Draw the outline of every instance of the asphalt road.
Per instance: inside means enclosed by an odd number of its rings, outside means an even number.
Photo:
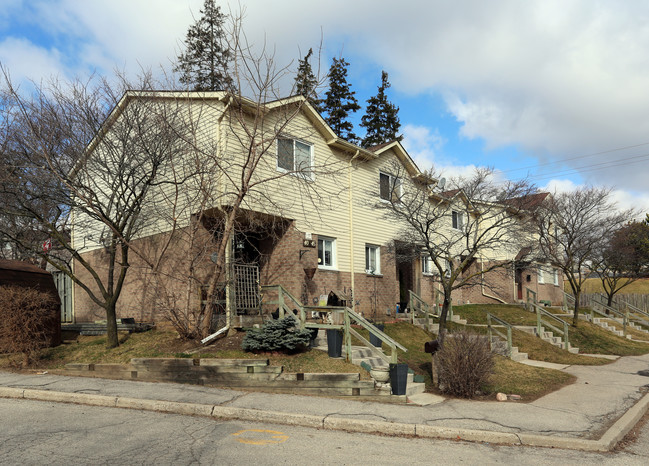
[[[621,451],[603,454],[555,449],[505,446],[436,440],[387,437],[233,421],[223,422],[212,419],[130,410],[12,399],[0,399],[0,464],[41,465],[116,464],[154,464],[158,465],[209,464],[361,464],[365,465],[438,464],[516,464],[527,465],[595,463],[641,465],[649,464],[649,422],[636,431],[636,441],[625,445]]]

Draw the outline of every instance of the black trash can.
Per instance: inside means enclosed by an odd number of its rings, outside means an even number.
[[[392,394],[395,395],[405,395],[406,393],[407,382],[408,372],[408,367],[406,363],[392,364],[392,362],[389,366],[390,381]]]
[[[340,358],[342,354],[342,341],[343,339],[342,332],[336,329],[327,329],[326,332],[327,336],[328,356],[334,358]]]
[[[374,346],[380,348],[382,347],[382,340],[372,333],[370,331],[370,343]],[[378,330],[383,331],[384,329],[384,324],[374,324],[374,325]]]

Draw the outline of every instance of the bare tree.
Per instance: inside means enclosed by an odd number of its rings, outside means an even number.
[[[319,129],[327,133],[327,141],[337,138],[303,96],[281,98],[281,84],[291,76],[290,64],[284,67],[277,66],[273,55],[248,44],[241,15],[230,14],[223,45],[227,45],[234,91],[207,94],[188,93],[187,124],[199,126],[190,138],[183,140],[186,155],[197,168],[195,176],[158,205],[158,216],[166,222],[167,230],[146,260],[156,284],[151,288],[158,309],[164,309],[180,334],[187,338],[205,337],[211,333],[215,313],[225,311],[227,329],[233,312],[233,303],[228,302],[224,309],[223,300],[228,301],[232,284],[232,264],[240,259],[233,253],[235,240],[256,248],[248,241],[252,236],[271,243],[283,235],[298,211],[300,218],[318,218],[321,206],[338,198],[340,188],[331,189],[320,182],[335,176],[345,165],[342,156],[322,154],[315,158],[314,148],[307,143]],[[175,261],[171,268],[162,251],[169,248],[187,252]],[[202,120],[210,120],[210,125],[199,127]],[[196,303],[197,294],[203,303]]]
[[[406,182],[409,178],[400,164],[394,164],[389,181],[389,196],[382,195],[383,200],[375,206],[384,210],[385,216],[405,226],[400,240],[412,245],[415,251],[423,253],[436,272],[443,294],[443,305],[440,317],[440,338],[442,342],[448,313],[452,301],[452,291],[473,286],[490,286],[485,280],[485,274],[495,270],[509,267],[522,250],[530,252],[531,240],[529,223],[531,218],[529,210],[534,198],[535,189],[524,182],[495,183],[490,169],[478,169],[470,178],[457,178],[449,181],[447,190],[441,191],[434,183],[430,185]],[[426,180],[436,180],[440,178],[431,173]]]
[[[25,225],[31,225],[54,246],[47,252],[15,230],[1,223],[2,235],[18,247],[26,249],[70,277],[106,315],[109,347],[118,346],[116,308],[129,268],[131,241],[146,232],[154,220],[148,214],[147,206],[154,193],[173,180],[163,179],[172,160],[183,150],[176,143],[186,132],[177,102],[162,95],[153,95],[129,105],[132,95],[125,91],[130,88],[153,89],[153,82],[147,75],[134,84],[119,76],[115,78],[116,85],[100,79],[66,82],[53,81],[46,85],[35,85],[32,95],[19,92],[5,73],[3,92],[9,105],[3,107],[3,146],[12,158],[11,169],[5,172],[0,195],[6,201],[0,207],[1,214]]]
[[[573,321],[573,326],[578,326],[579,302],[583,285],[591,273],[595,270],[597,258],[606,247],[607,243],[615,232],[627,219],[632,217],[632,212],[618,212],[610,199],[610,189],[589,187],[556,194],[546,200],[537,212],[538,244],[541,255],[549,261],[552,266],[561,269],[570,285],[575,302]]]
[[[649,224],[634,221],[622,226],[611,234],[603,250],[599,251],[594,262],[594,268],[601,282],[607,298],[607,305],[611,306],[615,295],[624,288],[642,277],[646,276],[649,266]]]

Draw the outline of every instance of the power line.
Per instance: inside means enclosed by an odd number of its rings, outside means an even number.
[[[581,159],[625,150],[644,146],[649,145],[649,141],[645,143],[642,143],[618,148],[612,149],[607,150],[594,153],[570,157],[556,161],[547,162],[523,167],[507,169],[508,170],[500,170],[501,172],[506,173],[517,171],[526,170],[540,167],[549,165],[558,164],[563,162]]]

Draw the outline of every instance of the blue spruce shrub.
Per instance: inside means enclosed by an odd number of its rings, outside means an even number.
[[[259,329],[254,328],[247,331],[242,343],[242,348],[246,351],[255,353],[264,352],[275,352],[294,353],[302,351],[308,348],[311,338],[311,331],[306,329],[300,329],[297,321],[294,317],[290,315],[280,320],[271,320],[267,322]]]

